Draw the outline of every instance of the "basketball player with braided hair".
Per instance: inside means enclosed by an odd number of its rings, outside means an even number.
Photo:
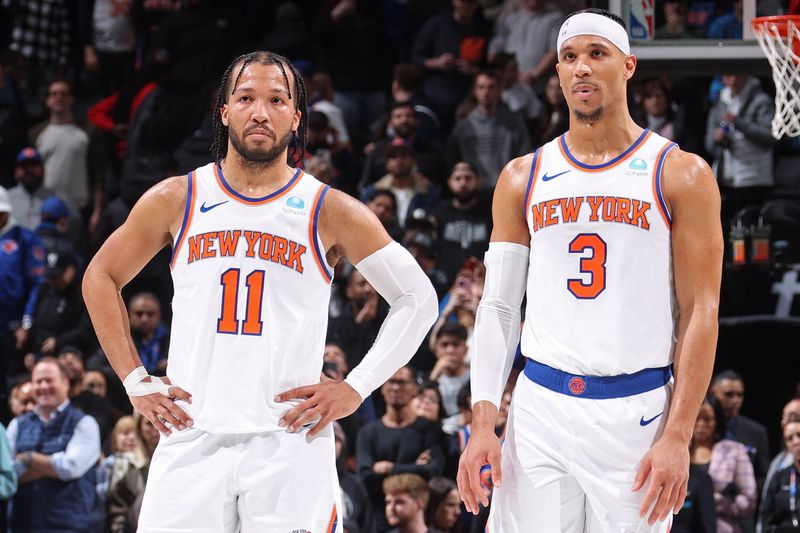
[[[375,215],[364,205],[298,169],[305,145],[307,108],[303,79],[284,57],[268,52],[255,52],[235,58],[222,77],[214,119],[213,162],[182,176],[172,177],[151,188],[134,207],[127,221],[109,238],[88,267],[83,284],[84,296],[101,345],[124,385],[133,405],[163,433],[152,462],[138,526],[139,533],[183,532],[342,531],[332,421],[355,412],[361,401],[410,359],[437,316],[437,298],[428,279],[408,252],[390,239]],[[332,268],[343,257],[350,261],[392,306],[372,349],[343,382],[321,378]],[[132,343],[120,291],[163,246],[172,245],[173,319],[166,379],[147,375]]]
[[[494,487],[487,531],[508,533],[539,532],[664,533],[670,529],[670,514],[681,509],[687,490],[690,442],[697,413],[707,390],[714,359],[722,256],[719,191],[706,161],[632,122],[626,102],[626,87],[637,66],[622,18],[602,9],[587,9],[568,16],[559,30],[557,72],[571,114],[569,131],[529,155],[511,161],[502,171],[494,195],[492,237],[485,259],[486,283],[475,324],[471,370],[473,413],[471,437],[459,463],[458,484],[467,509],[473,513],[488,502],[480,481],[481,466],[490,464]],[[495,420],[520,336],[526,365],[517,382],[502,448],[494,432]],[[525,321],[520,333],[520,306],[527,291]]]

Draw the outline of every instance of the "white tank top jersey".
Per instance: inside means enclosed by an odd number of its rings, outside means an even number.
[[[296,387],[319,383],[322,367],[332,275],[317,230],[319,211],[329,187],[299,169],[286,186],[263,198],[248,198],[231,189],[218,164],[209,164],[188,174],[188,195],[183,222],[174,244],[171,267],[174,286],[173,315],[167,375],[173,383],[191,393],[193,404],[180,403],[194,419],[194,427],[212,433],[246,433],[279,430],[278,419],[296,403],[274,403],[274,395]]]
[[[521,338],[522,354],[539,362],[569,373],[593,376],[609,376],[634,373],[646,368],[663,367],[672,362],[677,315],[672,266],[670,216],[662,193],[661,172],[666,155],[676,144],[646,129],[624,153],[601,165],[585,165],[569,152],[563,135],[535,151],[525,198],[526,218],[531,236],[526,315]]]

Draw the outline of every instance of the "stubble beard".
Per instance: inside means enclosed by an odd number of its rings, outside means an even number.
[[[289,144],[292,132],[288,130],[271,148],[248,148],[241,137],[229,129],[229,138],[231,145],[237,154],[242,164],[246,169],[257,172],[265,169],[274,165],[278,159],[284,154]]]
[[[600,106],[589,113],[585,113],[581,111],[575,110],[574,112],[576,119],[582,122],[590,123],[594,123],[598,122],[604,113],[604,106]]]

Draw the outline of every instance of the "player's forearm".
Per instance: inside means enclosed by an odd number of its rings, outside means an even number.
[[[94,265],[90,264],[84,277],[83,286],[83,296],[97,336],[107,358],[119,377],[123,379],[134,369],[142,365],[132,341],[126,309],[120,293],[120,287],[106,272]]]
[[[712,372],[718,332],[717,307],[713,302],[708,304],[695,306],[687,317],[680,320],[674,367],[675,375],[675,387],[665,432],[681,439],[688,443],[691,439],[696,418],[709,384]]]
[[[484,400],[499,407],[506,382],[510,373],[520,336],[520,310],[525,291],[527,275],[529,248],[519,244],[504,242],[492,242],[484,258],[486,266],[486,278],[483,296],[476,315],[473,344],[475,351],[470,367],[472,395],[473,405]]]

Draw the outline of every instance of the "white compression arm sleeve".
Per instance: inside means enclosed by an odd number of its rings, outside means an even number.
[[[525,292],[529,259],[529,248],[519,244],[504,242],[491,242],[485,255],[486,277],[484,292],[477,311],[473,342],[474,348],[471,364],[471,396],[473,405],[480,401],[488,401],[499,407],[506,382],[510,373],[520,336],[521,305]]]
[[[345,380],[364,399],[393,375],[396,370],[409,361],[432,326],[438,315],[438,302],[432,284],[409,252],[398,243],[392,242],[359,262],[355,267],[376,290],[391,306],[390,311],[383,323],[374,344],[358,366],[353,369]]]

